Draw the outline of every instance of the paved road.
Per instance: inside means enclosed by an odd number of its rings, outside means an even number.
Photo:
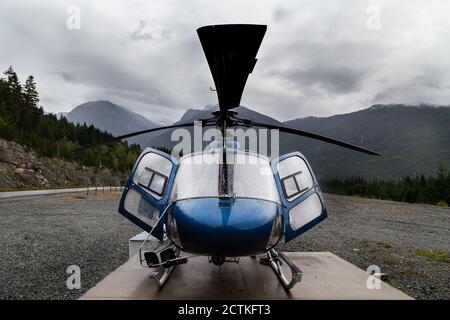
[[[36,190],[14,191],[0,192],[0,199],[5,199],[23,197],[35,196],[50,195],[62,194],[77,193],[82,193],[82,192],[86,193],[88,189],[86,186],[82,188],[70,188],[58,189]],[[102,191],[104,189],[109,190],[109,186],[104,187],[98,187],[98,190]],[[90,187],[89,190],[91,192],[95,191],[95,187]]]

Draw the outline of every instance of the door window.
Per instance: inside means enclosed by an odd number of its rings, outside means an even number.
[[[144,155],[137,166],[135,173],[133,177],[133,182],[141,187],[152,196],[157,199],[161,199],[165,192],[167,184],[168,178],[170,175],[174,164],[168,159],[154,152],[151,152]]]

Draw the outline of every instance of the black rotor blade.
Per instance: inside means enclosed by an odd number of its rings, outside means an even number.
[[[221,112],[224,116],[226,111],[239,106],[241,98],[248,76],[252,72],[257,60],[256,56],[267,28],[267,25],[237,24],[228,24],[224,25],[213,25],[200,27],[197,32],[213,77],[218,97]]]
[[[133,132],[106,140],[87,145],[83,146],[82,146],[77,150],[81,150],[90,148],[95,147],[101,145],[109,144],[116,141],[136,136],[143,134],[162,130],[175,128],[186,127],[194,126],[196,122],[188,122],[184,123],[176,124],[173,125],[148,129],[140,131]],[[198,121],[202,121],[202,126],[215,125],[215,123],[209,123],[205,121],[201,120]]]
[[[278,129],[279,131],[302,136],[313,139],[319,140],[325,142],[356,151],[371,155],[377,155],[377,156],[381,155],[380,153],[358,146],[328,137],[306,131],[295,129],[288,127],[261,123],[250,121],[251,124],[255,126],[264,127],[270,129]]]

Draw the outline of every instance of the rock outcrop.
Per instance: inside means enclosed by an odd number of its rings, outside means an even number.
[[[35,151],[27,148],[14,142],[0,139],[0,189],[11,189],[33,187],[47,187],[70,186],[93,185],[116,185],[123,184],[127,175],[114,173],[107,169],[98,169],[91,167],[82,166],[78,164],[60,159],[43,157],[39,157]]]

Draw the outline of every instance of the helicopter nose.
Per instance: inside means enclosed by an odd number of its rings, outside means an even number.
[[[178,201],[173,204],[171,214],[176,222],[178,236],[184,251],[199,254],[221,254],[225,256],[243,256],[261,253],[266,249],[275,219],[279,213],[278,203],[255,199],[201,198],[203,199],[191,199]]]

